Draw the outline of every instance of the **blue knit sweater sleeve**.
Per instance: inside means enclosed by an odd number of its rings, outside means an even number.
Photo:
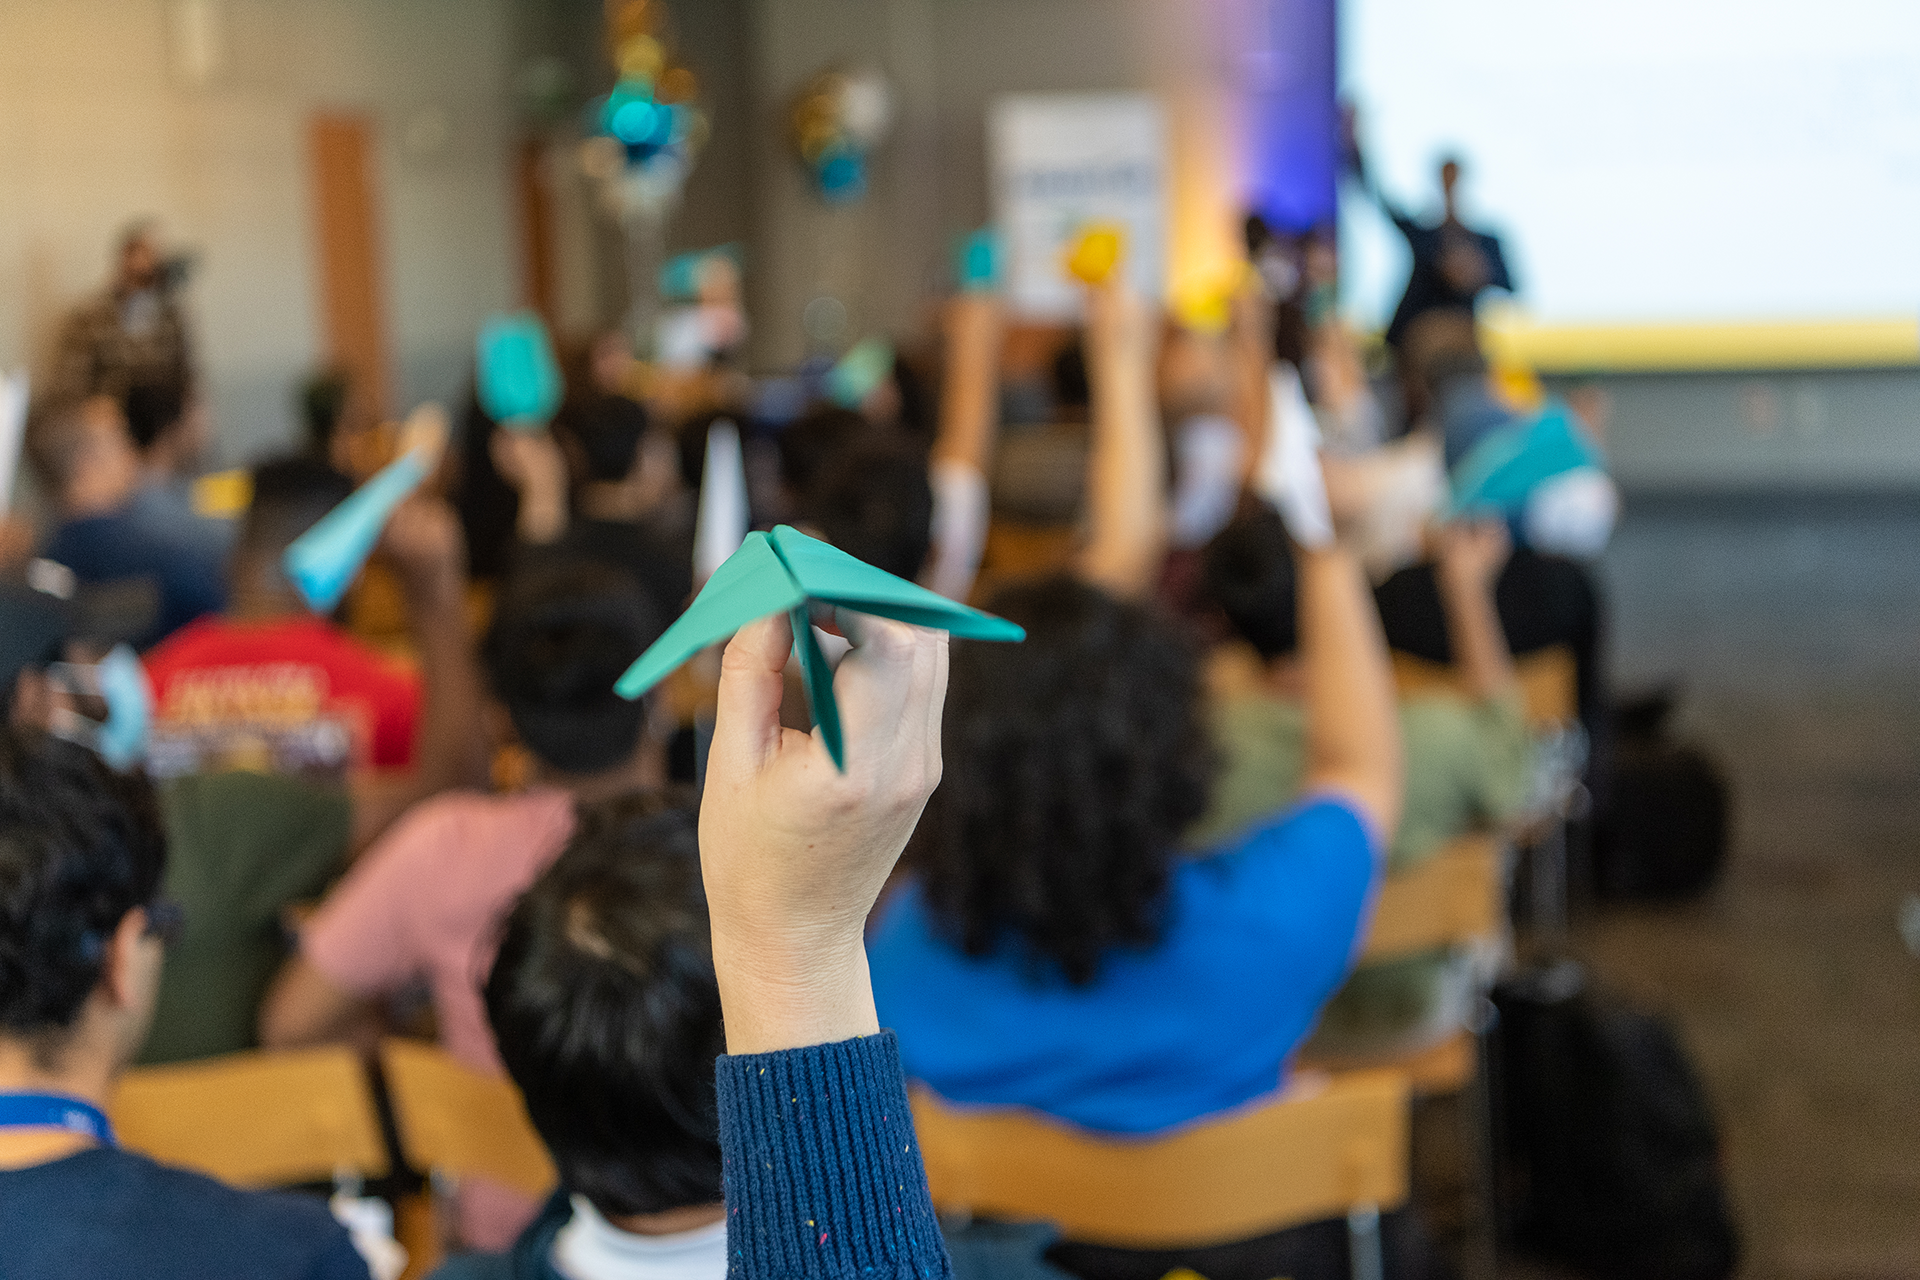
[[[729,1277],[756,1280],[799,1278],[862,1280],[945,1280],[953,1274],[931,1201],[910,1112],[896,1039],[889,1031],[874,1036],[760,1055],[722,1055],[716,1067],[728,1224]]]

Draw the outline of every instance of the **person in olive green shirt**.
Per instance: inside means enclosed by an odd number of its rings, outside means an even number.
[[[356,856],[412,805],[443,790],[485,783],[489,756],[479,677],[465,613],[464,543],[453,510],[439,499],[418,494],[392,516],[380,544],[400,579],[424,688],[411,769],[353,769],[344,776],[235,770],[188,774],[164,780],[159,793],[170,853],[163,892],[184,909],[184,927],[162,973],[151,1033],[137,1060],[142,1065],[178,1062],[254,1048],[260,1001],[291,948],[284,914],[291,906],[319,899]],[[257,499],[233,562],[234,605],[242,618],[286,616],[305,609],[279,566],[285,546],[328,509],[288,493],[275,500]]]
[[[1531,743],[1506,642],[1495,609],[1492,589],[1511,547],[1504,524],[1454,523],[1436,531],[1437,572],[1461,691],[1402,698],[1400,711],[1405,767],[1404,809],[1389,847],[1389,874],[1416,868],[1456,837],[1495,826],[1517,813],[1526,800],[1531,772]],[[1221,765],[1210,809],[1186,836],[1191,847],[1207,848],[1295,801],[1305,768],[1306,717],[1299,694],[1292,553],[1283,525],[1271,507],[1251,503],[1205,549],[1202,576],[1204,596],[1222,612],[1236,639],[1214,656],[1211,716]],[[1345,1059],[1385,1056],[1423,1048],[1458,1029],[1471,991],[1471,956],[1443,950],[1361,967],[1326,1009],[1306,1052],[1311,1056]]]

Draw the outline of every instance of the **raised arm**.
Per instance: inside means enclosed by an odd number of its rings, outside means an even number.
[[[519,499],[515,533],[522,544],[539,546],[556,542],[565,532],[569,521],[566,464],[560,449],[548,431],[524,432],[496,428],[489,442],[489,452],[496,471],[515,489]]]
[[[837,620],[854,645],[833,680],[845,732],[846,772],[837,772],[818,737],[780,726],[779,709],[792,635],[784,614],[747,625],[726,648],[701,815],[699,839],[728,1050],[716,1065],[731,1277],[942,1277],[952,1274],[926,1185],[895,1041],[878,1030],[863,941],[864,922],[940,776],[940,727],[947,673],[946,636],[843,612]]]
[[[1158,325],[1152,313],[1117,275],[1088,291],[1087,353],[1092,405],[1092,444],[1088,467],[1089,539],[1079,558],[1077,573],[1085,580],[1125,599],[1148,596],[1155,584],[1167,546],[1166,463],[1154,377]]]
[[[480,681],[466,615],[464,546],[457,518],[445,501],[418,495],[400,507],[388,524],[381,544],[402,578],[410,634],[416,650],[423,689],[412,768],[404,772],[368,773],[352,779],[351,852],[359,853],[411,805],[441,791],[457,787],[484,787],[488,781],[490,762],[482,719]]]
[[[1468,696],[1479,702],[1513,693],[1517,686],[1510,649],[1497,613],[1494,594],[1496,582],[1512,548],[1505,524],[1499,521],[1453,522],[1436,532],[1437,554],[1435,570],[1454,667]]]
[[[1234,296],[1228,342],[1231,415],[1244,436],[1242,476],[1243,485],[1250,477],[1265,445],[1268,428],[1269,391],[1268,372],[1274,357],[1273,306],[1256,278],[1247,282]]]
[[[984,548],[989,514],[988,477],[998,415],[998,370],[1003,308],[993,293],[966,292],[949,301],[945,312],[946,358],[939,426],[930,461],[930,478],[934,501],[932,561],[926,585],[948,598],[964,600],[971,591]]]
[[[1363,811],[1382,840],[1389,840],[1397,827],[1402,800],[1402,758],[1395,690],[1377,608],[1353,556],[1338,544],[1296,550],[1300,652],[1304,669],[1308,718],[1308,769],[1302,789],[1334,791],[1352,799]]]

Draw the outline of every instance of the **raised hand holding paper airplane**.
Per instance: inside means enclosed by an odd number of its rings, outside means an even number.
[[[25,426],[29,402],[29,381],[27,373],[23,370],[10,378],[0,374],[0,516],[5,516],[9,510],[11,495],[24,440]]]
[[[417,408],[402,427],[399,456],[363,484],[353,494],[289,545],[282,559],[282,569],[311,609],[324,613],[334,610],[375,547],[390,516],[435,470],[446,442],[448,429],[445,412],[438,404],[428,403]]]
[[[511,430],[531,431],[543,428],[559,408],[565,387],[546,328],[532,311],[492,316],[481,329],[477,339],[477,393],[482,407],[494,421]]]
[[[955,254],[955,275],[959,288],[964,292],[981,292],[994,290],[999,283],[1002,254],[997,233],[990,227],[977,230],[959,240]]]
[[[811,716],[836,767],[843,767],[843,743],[838,709],[832,690],[832,670],[813,631],[807,606],[814,601],[938,630],[966,639],[1013,641],[1024,639],[1024,630],[1013,623],[957,603],[867,564],[783,524],[769,533],[750,532],[738,551],[717,569],[692,604],[616,683],[616,690],[623,698],[638,698],[699,651],[726,638],[751,621],[782,610],[789,614]]]
[[[1576,469],[1604,469],[1604,458],[1562,402],[1554,401],[1530,418],[1515,422],[1485,436],[1454,465],[1450,479],[1452,493],[1448,516],[1483,514],[1518,515],[1535,487]]]

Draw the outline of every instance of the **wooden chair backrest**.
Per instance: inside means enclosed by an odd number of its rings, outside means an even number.
[[[432,1044],[391,1038],[381,1044],[380,1057],[404,1157],[416,1169],[444,1172],[458,1178],[476,1174],[536,1197],[547,1195],[558,1181],[554,1164],[527,1115],[521,1095],[510,1079],[477,1073]]]
[[[1502,858],[1496,837],[1476,834],[1456,839],[1418,867],[1385,878],[1361,956],[1362,964],[1391,959],[1446,946],[1497,937],[1504,923]]]
[[[364,1062],[354,1051],[338,1047],[296,1051],[244,1052],[196,1062],[134,1069],[123,1077],[111,1107],[111,1120],[123,1146],[168,1164],[196,1170],[240,1187],[273,1187],[328,1180],[343,1169],[367,1176],[382,1176],[390,1166]]]
[[[1095,1136],[1034,1112],[959,1110],[921,1089],[912,1097],[915,1121],[934,1201],[942,1209],[1007,1219],[1052,1221],[1072,1240],[1135,1249],[1177,1248],[1236,1241],[1340,1214],[1363,1204],[1392,1209],[1407,1200],[1409,1081],[1398,1071],[1374,1070],[1331,1076],[1303,1073],[1278,1101],[1145,1140]]]
[[[1578,714],[1575,659],[1566,646],[1552,646],[1515,659],[1514,667],[1528,724],[1536,730],[1550,729],[1573,722]],[[1391,658],[1400,696],[1460,691],[1454,668],[1396,651]]]

